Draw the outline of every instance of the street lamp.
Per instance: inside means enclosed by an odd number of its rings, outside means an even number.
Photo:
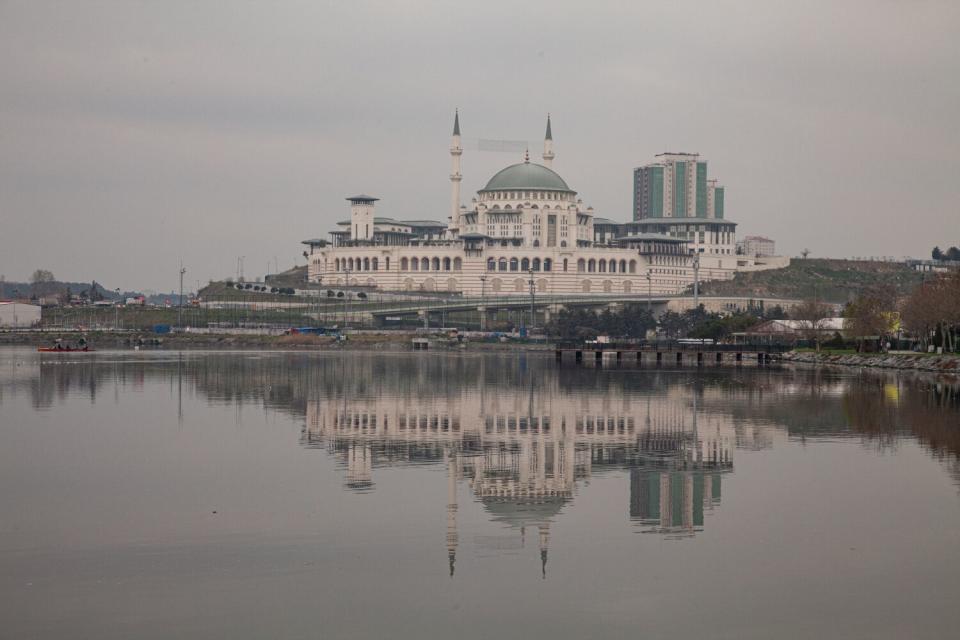
[[[485,293],[485,285],[487,278],[486,273],[482,273],[479,277],[481,282],[481,305],[482,309],[480,317],[480,327],[481,331],[486,331],[486,316]]]
[[[182,329],[182,322],[183,300],[183,278],[186,271],[181,262],[181,267],[179,273],[180,277],[180,281],[178,313],[178,329]]]
[[[532,267],[528,271],[529,277],[528,284],[529,282],[531,304],[530,309],[530,326],[528,330],[528,335],[532,333],[535,323],[535,290],[534,273]]]
[[[648,270],[648,272],[645,277],[647,281],[648,287],[648,310],[652,312],[652,279],[651,275]]]
[[[350,293],[347,287],[349,287],[349,282],[350,268],[346,267],[344,270],[345,274],[345,279],[344,302],[344,318],[343,323],[345,329],[347,322],[347,314],[348,302]]]
[[[699,308],[699,274],[700,262],[699,251],[694,249],[693,265],[694,271],[694,287],[693,291],[694,295],[694,309]]]

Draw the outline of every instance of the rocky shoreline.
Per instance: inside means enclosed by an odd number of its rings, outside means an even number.
[[[788,352],[781,356],[782,361],[807,364],[841,366],[862,368],[866,367],[960,374],[960,357],[948,355],[937,356],[921,354],[849,354],[845,355],[824,353],[802,352]]]

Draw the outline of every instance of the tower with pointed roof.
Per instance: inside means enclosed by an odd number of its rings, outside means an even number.
[[[544,166],[548,168],[552,168],[552,162],[555,156],[553,149],[553,145],[551,125],[550,115],[548,113],[545,137],[544,141],[543,162]]]
[[[450,151],[451,159],[451,171],[450,178],[452,187],[451,202],[450,223],[451,227],[459,230],[460,226],[460,209],[461,197],[460,193],[462,177],[461,170],[461,159],[462,151],[460,133],[459,117],[458,110],[455,110],[455,117]]]

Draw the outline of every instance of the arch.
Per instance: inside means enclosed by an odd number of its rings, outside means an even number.
[[[335,271],[340,271],[340,260],[341,259],[337,258],[335,260]]]
[[[422,290],[427,291],[433,291],[436,289],[435,280],[430,277],[425,278],[421,286]]]
[[[375,288],[376,286],[376,281],[371,277],[366,280],[366,285],[369,287]]]
[[[403,271],[407,271],[409,266],[408,258],[404,257],[402,257],[400,263],[400,270]]]
[[[441,262],[439,257],[435,257],[432,259],[431,266],[431,270],[436,271],[440,271],[441,269]]]
[[[609,263],[609,272],[612,273],[616,273],[617,271],[617,261],[615,260],[610,260]]]
[[[508,204],[504,206],[504,210],[512,210],[512,209],[511,205]]]
[[[588,261],[587,267],[587,271],[592,273],[596,271],[596,262],[593,258]]]
[[[547,291],[547,279],[539,279],[536,283],[536,288],[537,292],[543,293]]]
[[[606,293],[610,293],[612,290],[612,281],[610,280],[604,280],[602,285],[603,287],[603,291]]]
[[[373,271],[377,271],[378,269],[378,259],[379,258],[375,257],[371,259],[371,266]]]
[[[462,270],[462,259],[458,257],[455,257],[453,263],[453,270],[458,271]]]
[[[560,247],[563,248],[567,247],[567,243],[566,240],[562,240],[560,244]]]
[[[411,258],[411,264],[410,262],[411,270],[414,271],[419,271],[419,268],[420,262],[418,258],[414,257],[415,258]]]
[[[533,244],[534,247],[538,247],[540,246],[540,242],[539,239],[534,239]]]
[[[350,271],[354,271],[354,260],[351,256],[351,258],[348,258],[348,270]]]
[[[543,264],[543,270],[546,271],[551,271],[552,269],[552,260],[549,258],[545,258]]]
[[[632,282],[628,280],[627,280],[623,282],[623,289],[624,293],[631,293],[632,291]]]
[[[622,273],[626,273],[627,269],[627,264],[626,260],[621,259],[620,262],[620,272]]]
[[[568,270],[568,259],[564,258],[563,260],[562,267],[564,272],[567,272]]]
[[[524,280],[520,278],[514,279],[514,291],[521,293],[525,291],[525,286],[526,284]]]
[[[636,268],[637,264],[636,260],[631,260],[629,263],[629,273],[634,274],[632,273],[636,273]]]
[[[459,284],[456,278],[447,278],[447,291],[454,292],[459,290]]]
[[[525,272],[529,270],[530,268],[530,262],[528,258],[525,257],[521,260],[520,265],[520,270]]]
[[[585,260],[581,258],[582,259],[578,259],[577,264],[577,271],[580,272],[584,272],[585,270]]]
[[[363,259],[363,270],[365,271],[369,271],[370,269],[370,261],[369,257],[367,257]]]
[[[388,256],[386,257],[385,258],[385,270],[389,271],[390,269],[390,257]]]
[[[532,261],[532,267],[533,271],[540,271],[541,269],[541,263],[540,258],[534,258]]]
[[[408,277],[404,280],[404,284],[403,287],[405,291],[412,291],[414,286],[414,282],[413,279]]]
[[[425,257],[423,257],[420,261],[420,266],[422,271],[428,271],[429,269],[429,259]]]
[[[492,257],[491,257],[487,259],[487,271],[495,271],[496,269],[496,260]]]
[[[591,283],[589,280],[586,280],[582,281],[582,292],[585,293],[590,293],[591,291]]]
[[[444,257],[443,260],[443,270],[446,271],[450,271],[451,269],[451,261],[450,257]]]
[[[497,278],[493,278],[491,282],[491,287],[493,292],[500,292],[502,288],[502,283],[501,279]]]
[[[508,269],[507,263],[507,259],[503,257],[502,256],[499,260],[498,265],[498,271],[502,272],[506,272]]]
[[[606,272],[607,263],[605,259],[600,259],[598,262],[598,271],[602,273]]]
[[[509,263],[510,267],[509,267],[511,272],[514,272],[518,271],[519,266],[519,262],[517,258],[515,257],[510,259]]]

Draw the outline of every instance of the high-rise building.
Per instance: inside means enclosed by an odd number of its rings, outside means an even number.
[[[690,241],[693,252],[716,256],[731,256],[735,254],[735,237],[736,223],[725,219],[725,190],[716,180],[708,178],[707,162],[697,153],[666,152],[657,155],[654,162],[634,169],[633,209],[633,222],[626,225],[629,233],[662,234]]]

